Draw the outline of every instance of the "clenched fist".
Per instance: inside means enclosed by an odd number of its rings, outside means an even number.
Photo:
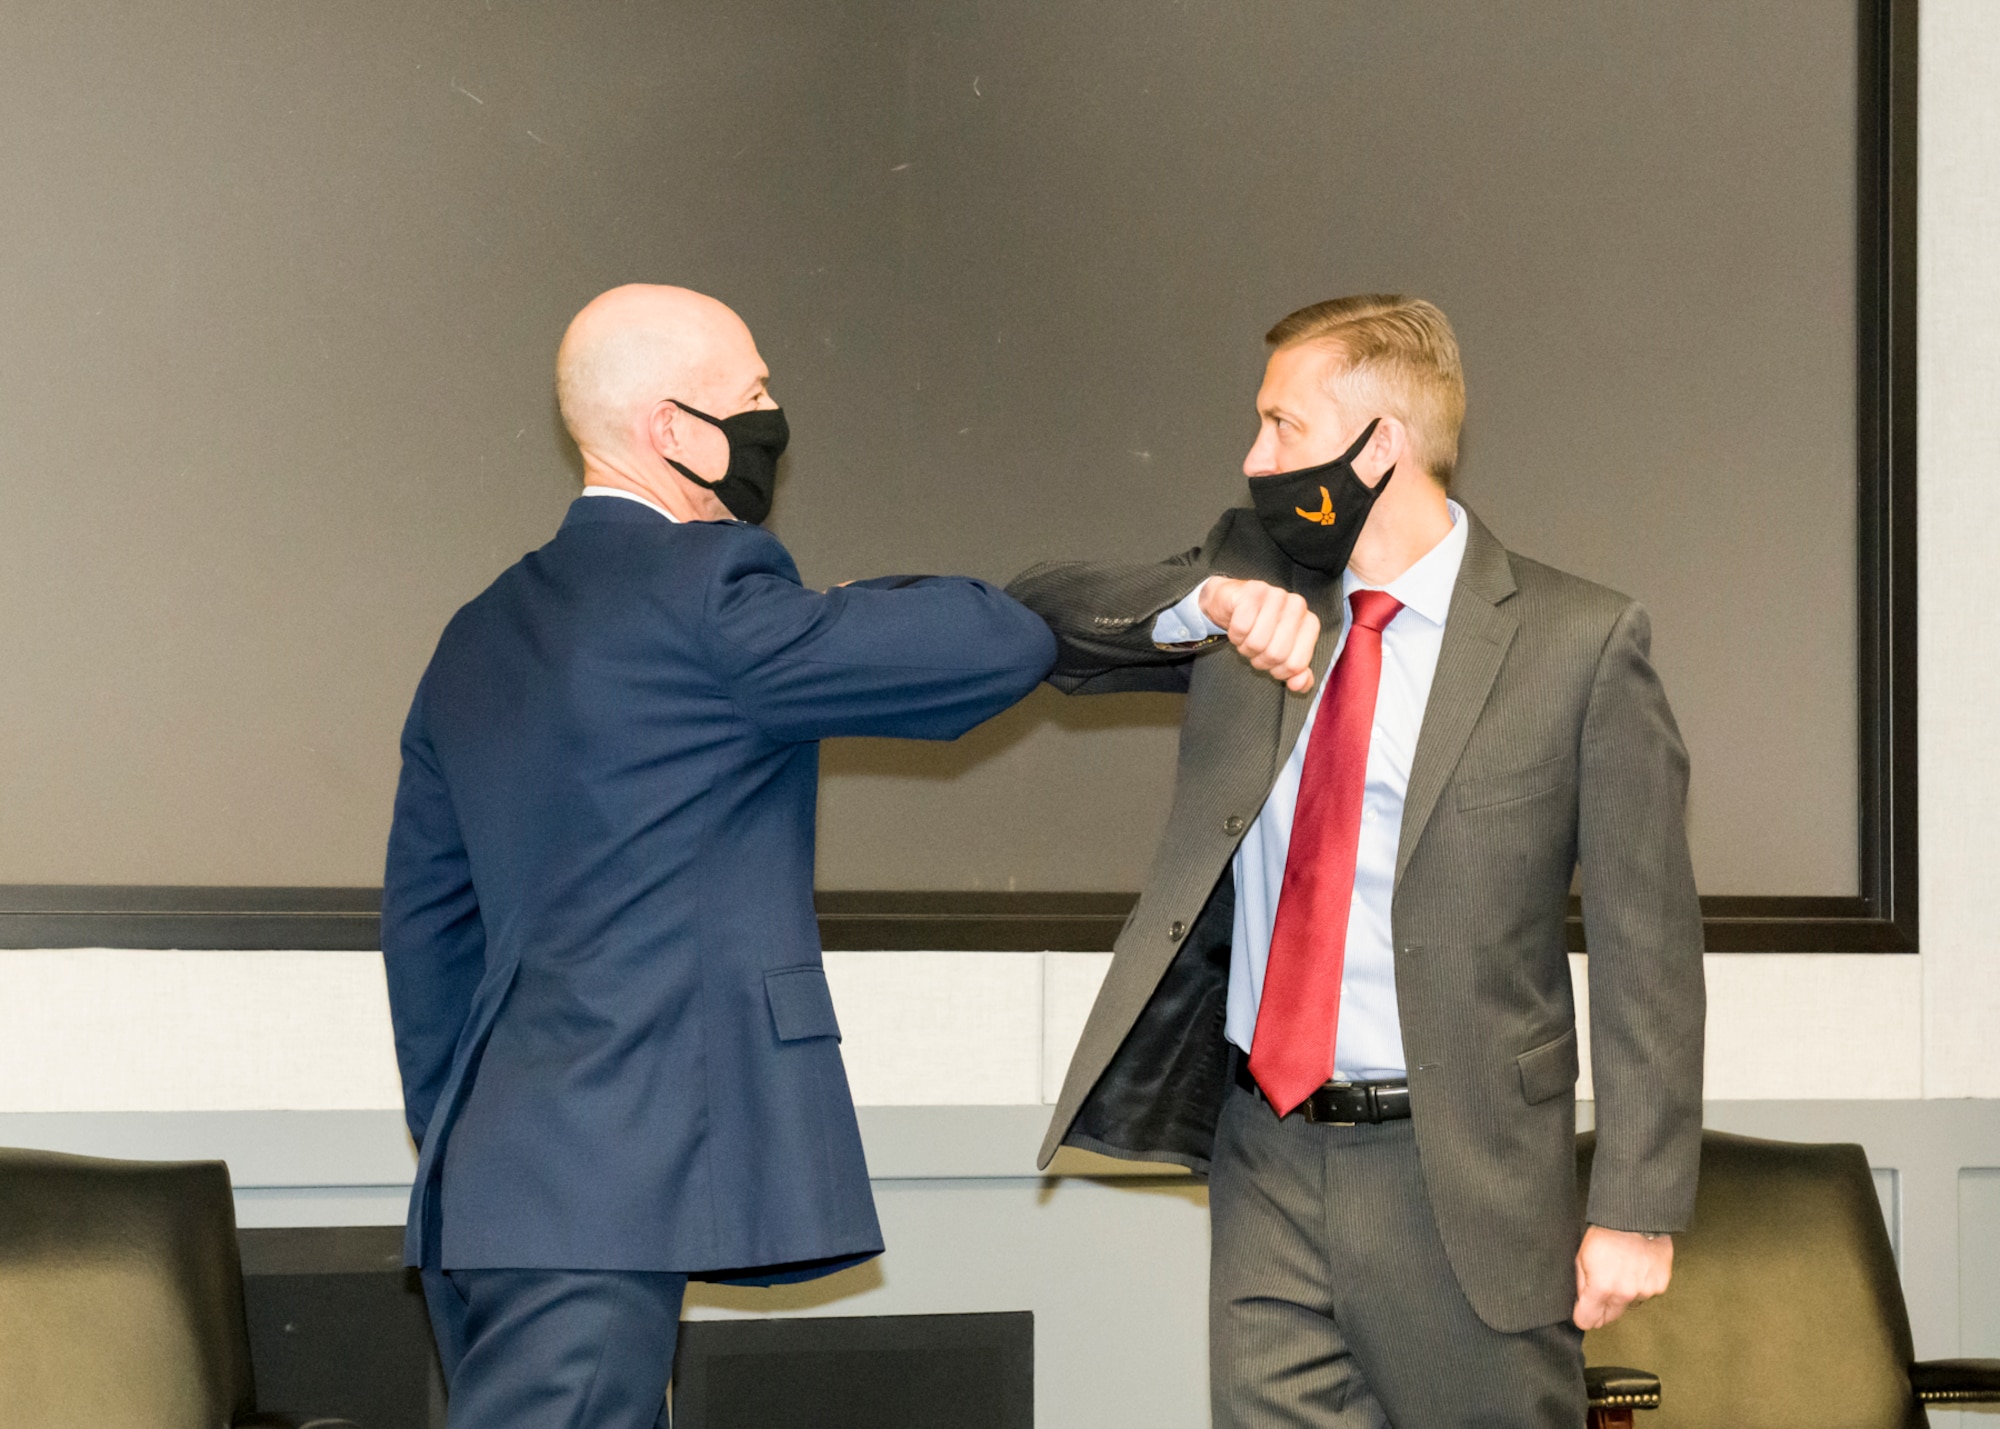
[[[1302,596],[1261,581],[1219,577],[1210,577],[1202,586],[1198,605],[1212,622],[1225,628],[1230,643],[1258,670],[1265,671],[1297,694],[1310,690],[1315,680],[1310,665],[1320,632],[1320,623]]]
[[[1571,1319],[1583,1330],[1598,1329],[1618,1319],[1629,1306],[1665,1292],[1671,1278],[1673,1247],[1671,1236],[1653,1237],[1591,1225],[1586,1231],[1576,1259],[1578,1299]]]

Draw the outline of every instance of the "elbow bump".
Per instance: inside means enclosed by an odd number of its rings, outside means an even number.
[[[1007,635],[1005,646],[1011,657],[1004,663],[1025,670],[1032,669],[1038,680],[1054,667],[1058,652],[1057,638],[1041,618],[1024,609],[1019,612],[1019,622]]]

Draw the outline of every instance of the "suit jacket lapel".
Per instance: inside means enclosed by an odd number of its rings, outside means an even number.
[[[1517,630],[1518,616],[1507,602],[1516,590],[1505,549],[1470,512],[1467,546],[1450,605],[1439,658],[1418,739],[1405,798],[1396,865],[1398,884],[1478,719]]]

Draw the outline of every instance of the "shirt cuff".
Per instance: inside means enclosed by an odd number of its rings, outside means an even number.
[[[1200,608],[1200,596],[1207,582],[1206,579],[1179,602],[1156,617],[1152,633],[1153,643],[1165,646],[1199,643],[1227,633],[1225,628],[1210,620]]]

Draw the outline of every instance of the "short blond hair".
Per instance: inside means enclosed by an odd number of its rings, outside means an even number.
[[[1265,339],[1275,350],[1311,344],[1329,349],[1339,362],[1328,379],[1339,395],[1362,403],[1381,415],[1397,417],[1408,429],[1416,459],[1439,483],[1448,487],[1455,470],[1466,400],[1460,349],[1448,318],[1432,303],[1395,294],[1362,294],[1322,301],[1291,313],[1271,328]]]

